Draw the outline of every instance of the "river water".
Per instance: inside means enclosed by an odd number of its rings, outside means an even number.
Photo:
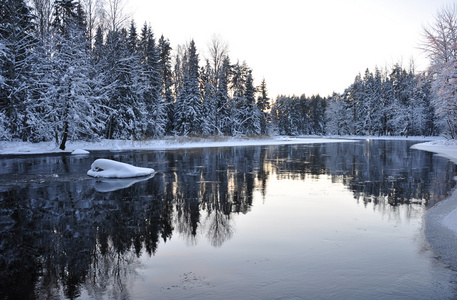
[[[410,150],[411,141],[360,140],[355,142],[299,145],[210,148],[165,151],[93,152],[87,156],[59,155],[0,156],[0,299],[335,299],[453,299],[457,297],[457,274],[432,251],[423,233],[423,217],[427,210],[446,197],[454,187],[455,165],[443,158],[418,150]],[[108,158],[144,167],[154,168],[157,172],[153,177],[124,180],[92,179],[85,174],[96,158]]]

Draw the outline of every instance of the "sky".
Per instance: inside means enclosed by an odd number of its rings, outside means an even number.
[[[123,0],[126,2],[125,13],[131,13],[138,27],[142,26],[145,22],[150,25],[157,39],[162,35],[169,40],[173,49],[194,39],[198,50],[201,66],[208,57],[208,46],[213,36],[218,36],[229,45],[229,55],[232,63],[245,61],[252,70],[256,86],[264,77],[268,89],[269,97],[274,99],[278,95],[315,95],[328,96],[334,92],[341,93],[352,83],[359,72],[363,75],[367,68],[373,71],[376,66],[381,69],[390,68],[396,63],[400,63],[409,70],[410,60],[414,61],[416,71],[424,70],[428,65],[428,61],[424,53],[419,49],[422,38],[423,27],[433,24],[437,12],[446,6],[457,2],[449,0],[285,0],[280,1],[258,0],[235,0],[225,1],[203,0],[162,0],[158,1],[144,0]]]

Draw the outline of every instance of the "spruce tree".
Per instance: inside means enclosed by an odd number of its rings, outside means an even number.
[[[260,87],[259,88],[259,96],[257,99],[257,106],[259,109],[262,115],[260,122],[261,130],[261,134],[266,134],[267,132],[267,127],[270,121],[269,115],[268,111],[270,110],[270,100],[268,96],[267,88],[265,78],[264,78],[261,83]]]
[[[229,82],[231,71],[231,66],[229,57],[225,55],[222,65],[221,70],[217,73],[218,78],[217,82],[216,99],[216,106],[217,110],[215,118],[215,129],[218,134],[226,134],[230,133],[231,124],[230,121],[230,109],[229,111],[230,103],[228,93],[229,86]]]
[[[185,54],[182,67],[183,71],[183,76],[182,83],[180,87],[179,95],[177,99],[174,117],[174,124],[175,132],[180,135],[199,134],[201,133],[202,119],[202,101],[199,83],[199,69],[198,62],[199,60],[194,41],[192,40],[189,45]]]
[[[140,50],[142,70],[143,98],[147,112],[145,121],[146,125],[146,137],[159,137],[165,135],[166,125],[166,109],[165,104],[161,95],[161,84],[159,58],[159,52],[156,46],[154,37],[151,29],[145,24],[142,30],[140,45]]]
[[[163,35],[162,35],[158,42],[159,56],[158,65],[159,63],[159,77],[160,75],[159,84],[161,85],[160,90],[160,94],[164,102],[165,116],[165,123],[166,121],[165,129],[165,133],[170,134],[172,133],[173,127],[174,99],[172,90],[173,82],[173,76],[171,66],[171,51],[172,49],[168,40],[165,39]]]

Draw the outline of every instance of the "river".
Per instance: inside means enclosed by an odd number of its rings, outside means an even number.
[[[427,152],[409,149],[413,141],[362,140],[321,144],[235,147],[123,152],[97,151],[84,156],[64,154],[9,156],[0,156],[0,299],[305,299],[452,299],[457,297],[457,274],[432,251],[424,235],[423,218],[427,210],[448,196],[455,184],[456,166],[446,159]],[[144,167],[154,168],[157,172],[153,177],[122,180],[94,179],[85,174],[96,158],[108,158]]]

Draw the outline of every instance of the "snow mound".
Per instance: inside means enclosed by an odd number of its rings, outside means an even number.
[[[71,154],[76,155],[86,155],[91,153],[87,151],[82,149],[78,149],[74,150]]]
[[[133,166],[128,164],[107,159],[97,159],[92,163],[91,168],[87,173],[87,175],[98,178],[98,177],[109,178],[129,178],[147,176],[152,174],[156,171],[151,168],[145,168]]]

